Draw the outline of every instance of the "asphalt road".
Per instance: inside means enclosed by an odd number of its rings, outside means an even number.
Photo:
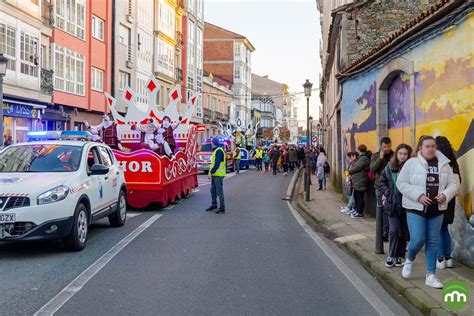
[[[57,309],[56,315],[183,315],[187,314],[210,315],[376,315],[384,311],[398,315],[407,315],[406,311],[354,260],[321,236],[317,237],[327,244],[332,255],[312,238],[296,219],[284,200],[291,177],[261,175],[252,170],[231,177],[224,182],[227,214],[223,215],[205,212],[205,208],[210,205],[209,186],[206,176],[200,176],[201,186],[188,198],[165,209],[153,211],[133,212],[123,228],[110,228],[106,222],[94,226],[85,250],[78,253],[65,252],[60,245],[44,243],[0,244],[0,303],[2,315],[30,315],[41,309],[46,314]],[[343,262],[351,271],[349,278],[347,271],[341,270],[337,262]]]

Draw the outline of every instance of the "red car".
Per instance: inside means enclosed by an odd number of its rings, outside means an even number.
[[[213,151],[212,138],[203,138],[202,144],[197,154],[197,166],[198,170],[206,173],[210,170],[211,158]],[[227,170],[234,171],[233,148],[234,147],[233,143],[229,138],[222,136],[218,136],[219,141],[223,148],[226,154],[226,158]]]

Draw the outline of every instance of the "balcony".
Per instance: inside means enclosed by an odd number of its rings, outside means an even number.
[[[215,120],[219,121],[217,122],[222,121],[223,117],[223,114],[219,112],[215,112],[214,114]]]
[[[183,72],[181,68],[175,68],[175,77],[176,81],[181,82],[183,81]]]
[[[54,71],[42,68],[41,71],[41,81],[40,85],[41,91],[44,94],[48,95],[52,95],[54,87],[53,80],[53,75]]]
[[[211,121],[212,117],[212,112],[211,110],[207,108],[203,108],[203,118],[204,122],[208,123],[209,122]]]

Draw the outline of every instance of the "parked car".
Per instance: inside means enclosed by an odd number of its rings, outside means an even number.
[[[62,240],[69,249],[76,251],[84,249],[87,241],[89,225],[107,216],[110,224],[117,227],[125,225],[127,206],[126,200],[127,194],[124,175],[111,150],[107,145],[89,141],[79,140],[48,140],[16,144],[5,148],[0,154],[0,240],[5,241],[38,240]],[[80,134],[80,131],[71,134]]]

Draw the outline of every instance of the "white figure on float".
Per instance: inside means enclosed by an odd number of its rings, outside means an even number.
[[[165,140],[163,135],[165,131],[165,130],[161,128],[157,130],[157,133],[155,137],[155,141],[156,145],[154,145],[152,150],[153,150],[160,155],[165,155],[165,154],[169,157],[173,157],[173,150],[171,149],[169,144]]]
[[[96,142],[102,142],[102,140],[100,136],[100,131],[104,130],[112,126],[114,123],[110,118],[108,114],[104,114],[103,117],[102,122],[99,124],[94,126],[90,124],[87,120],[83,122],[87,130],[90,131],[92,135],[92,140]]]

